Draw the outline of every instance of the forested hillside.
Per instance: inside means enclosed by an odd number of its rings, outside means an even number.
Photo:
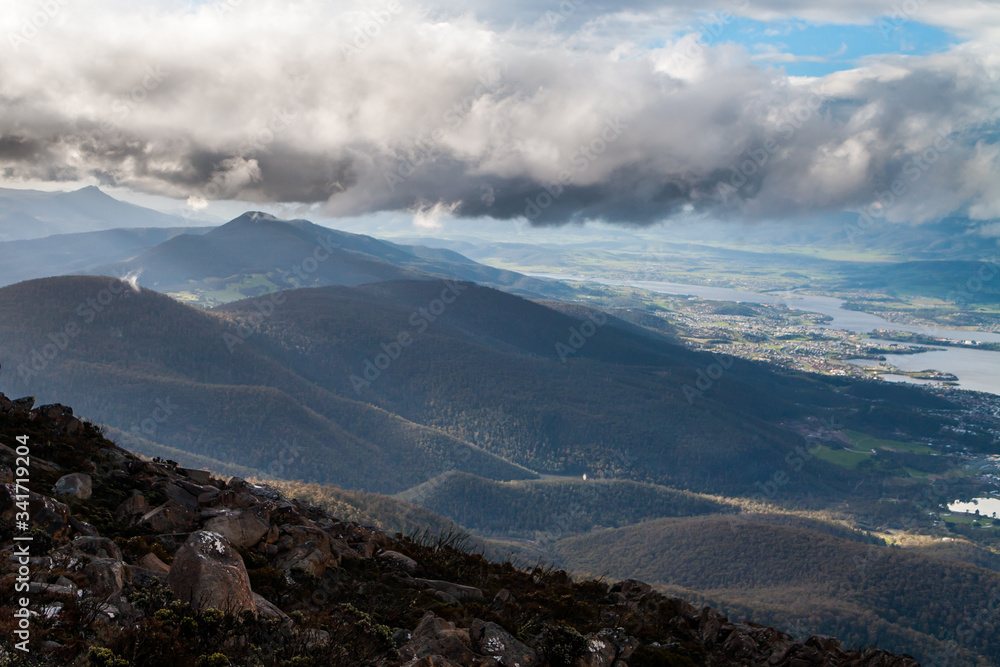
[[[506,479],[530,477],[534,475],[436,429],[422,426],[345,396],[337,396],[301,378],[255,348],[251,341],[231,353],[226,338],[239,332],[216,317],[149,290],[133,291],[126,286],[99,312],[79,314],[76,307],[108,289],[109,278],[69,277],[23,283],[0,291],[0,383],[45,400],[60,394],[73,399],[85,415],[147,441],[288,478],[337,483],[348,487],[397,492],[454,467]],[[66,345],[50,360],[31,361],[33,352],[45,347],[50,333],[64,335]],[[63,333],[69,323],[76,336]]]
[[[838,495],[873,474],[891,480],[906,470],[887,456],[875,467],[853,470],[802,454],[807,443],[800,430],[783,424],[815,422],[901,438],[931,433],[955,444],[975,443],[980,436],[948,429],[951,403],[918,390],[779,373],[761,364],[726,359],[723,375],[695,395],[689,393],[720,359],[617,324],[594,310],[582,320],[519,297],[465,283],[413,281],[295,290],[248,300],[205,313],[148,290],[128,287],[105,278],[68,277],[27,282],[0,290],[0,385],[44,399],[63,393],[87,415],[153,443],[287,477],[393,494],[455,469],[497,479],[527,479],[537,472],[627,479],[710,493],[753,495],[778,471],[792,472],[775,493],[807,503]],[[438,299],[454,288],[457,293],[448,307]],[[170,415],[158,407],[169,401]]]
[[[571,534],[582,533],[601,527],[619,527],[658,517],[702,515],[738,511],[734,506],[689,492],[623,480],[557,480],[498,482],[465,473],[451,472],[400,494],[401,499],[415,503],[482,535],[507,538],[513,537],[545,542]]]
[[[906,646],[928,664],[954,651],[993,656],[1000,654],[1000,641],[991,611],[1000,597],[1000,573],[883,546],[877,546],[796,526],[781,526],[746,518],[712,517],[660,520],[568,538],[553,547],[564,565],[578,571],[617,576],[623,571],[661,585],[699,591],[706,600],[737,615],[808,627],[811,632],[829,633],[857,645]],[[968,654],[950,664],[978,664]]]

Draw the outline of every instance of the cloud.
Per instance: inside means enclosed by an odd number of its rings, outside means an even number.
[[[60,11],[0,59],[0,175],[4,180],[93,181],[176,198],[196,209],[216,199],[318,204],[330,215],[349,216],[381,211],[415,211],[415,223],[431,225],[441,216],[527,218],[540,225],[595,219],[646,225],[685,211],[746,219],[802,217],[868,206],[898,180],[909,188],[885,213],[890,219],[920,221],[960,212],[986,219],[1000,212],[1000,166],[995,129],[1000,109],[997,48],[988,40],[973,39],[945,53],[924,57],[883,57],[820,79],[796,79],[757,67],[745,49],[727,41],[725,20],[720,35],[678,32],[693,16],[680,4],[590,2],[539,8],[536,3],[482,3],[460,6],[228,0],[190,7],[182,3],[59,3]],[[805,20],[874,20],[892,4],[855,0],[840,6],[809,9]],[[718,8],[762,18],[789,18],[788,3],[774,0],[753,4],[721,3]],[[36,4],[14,0],[0,25],[0,35],[20,35]],[[675,37],[650,49],[644,19],[671,26]],[[941,14],[943,23],[971,26],[971,15],[954,8]]]
[[[760,61],[778,63],[790,63],[807,62],[824,63],[829,61],[829,57],[823,56],[806,56],[780,51],[772,45],[757,45],[758,53],[751,54],[750,59],[754,61]]]
[[[428,204],[419,205],[412,211],[413,215],[413,225],[416,229],[424,231],[441,229],[443,225],[442,220],[445,216],[453,216],[459,205],[458,202],[449,203],[439,202],[432,205]]]

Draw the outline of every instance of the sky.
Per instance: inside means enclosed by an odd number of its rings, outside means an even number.
[[[1000,3],[975,0],[847,0],[836,4],[770,0],[721,0],[695,4],[676,0],[525,0],[320,2],[316,0],[144,0],[5,0],[0,16],[0,187],[66,189],[95,184],[127,199],[208,219],[246,208],[308,212],[331,219],[407,215],[417,230],[432,231],[444,220],[512,220],[537,226],[590,221],[643,227],[672,220],[820,220],[850,210],[901,223],[919,223],[956,215],[980,223],[1000,216]]]

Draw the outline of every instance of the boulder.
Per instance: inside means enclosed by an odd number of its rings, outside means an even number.
[[[151,490],[163,493],[169,500],[173,501],[190,510],[195,510],[198,506],[197,496],[184,489],[180,485],[168,480],[161,479],[151,486]]]
[[[99,537],[100,534],[96,527],[88,523],[75,518],[71,515],[69,518],[70,525],[75,532],[82,536],[93,537]]]
[[[117,544],[108,538],[93,536],[83,536],[81,537],[76,537],[71,544],[72,548],[76,550],[96,557],[115,560],[119,562],[123,560],[122,553]]]
[[[399,659],[406,662],[432,656],[441,657],[459,665],[471,665],[476,664],[477,657],[470,647],[471,640],[467,631],[456,628],[455,624],[435,616],[432,612],[427,612],[411,635],[411,639],[399,650]]]
[[[214,487],[205,487],[183,478],[173,479],[173,483],[189,493],[196,499],[202,494],[205,493],[208,489]]]
[[[727,618],[709,607],[704,607],[699,616],[698,630],[701,636],[702,643],[712,647],[720,638],[722,626],[728,622]]]
[[[169,501],[142,516],[138,523],[158,533],[180,533],[190,531],[196,522],[196,516],[191,512],[181,505],[173,501]]]
[[[36,399],[30,396],[28,397],[24,397],[13,400],[13,408],[16,414],[17,412],[22,414],[32,410]]]
[[[129,461],[128,457],[120,450],[108,448],[102,448],[97,451],[98,453],[103,460],[108,463],[114,468],[122,469],[126,467]]]
[[[485,599],[482,590],[474,587],[461,585],[444,581],[415,578],[412,580],[414,584],[420,587],[444,593],[449,596],[460,601],[471,600],[475,600],[479,601]]]
[[[69,508],[64,504],[49,497],[30,492],[29,497],[29,510],[31,514],[31,522],[34,527],[40,528],[56,541],[68,540],[72,531]]]
[[[256,593],[253,593],[254,602],[259,616],[266,619],[274,619],[284,621],[288,621],[292,620],[282,610],[262,596]]]
[[[250,547],[258,542],[268,533],[270,526],[268,519],[252,511],[227,511],[207,521],[204,526],[205,530],[215,532],[223,536],[236,548],[243,548]]]
[[[207,487],[207,490],[200,494],[197,499],[199,506],[203,506],[211,504],[214,501],[220,496],[220,492],[217,488],[211,487]]]
[[[58,430],[70,435],[77,435],[83,431],[83,423],[74,416],[72,408],[58,404],[39,406],[32,411],[36,416],[44,420],[49,428],[54,430]]]
[[[350,548],[362,558],[373,558],[378,549],[378,545],[372,541],[368,541],[366,542],[357,542],[349,544]]]
[[[276,567],[289,572],[294,569],[300,569],[316,577],[322,577],[328,565],[335,565],[328,554],[324,554],[316,548],[312,542],[308,542],[284,554],[276,562]]]
[[[587,650],[584,656],[578,659],[575,667],[616,667],[627,661],[639,646],[638,640],[628,636],[620,629],[604,629],[598,632],[587,635]]]
[[[416,573],[419,569],[419,565],[415,560],[396,551],[388,550],[390,551],[384,551],[377,556],[378,560],[391,568],[412,574]]]
[[[209,471],[197,469],[179,468],[178,467],[177,472],[185,476],[197,484],[202,486],[207,485],[211,482],[211,474]]]
[[[164,574],[168,574],[170,569],[171,568],[153,553],[148,553],[138,560],[137,565],[141,568],[153,572]]]
[[[723,650],[728,657],[738,660],[748,660],[754,657],[758,650],[757,644],[752,636],[738,631],[730,633],[723,645]]]
[[[51,584],[39,582],[29,582],[28,592],[33,595],[38,595],[62,597],[76,597],[78,589],[74,586],[68,586],[60,584]]]
[[[69,435],[80,435],[84,430],[84,423],[79,419],[72,416],[67,416],[62,419],[61,425],[63,432]]]
[[[204,502],[200,501],[203,504],[210,507],[222,507],[238,509],[247,509],[257,504],[256,500],[248,494],[240,494],[230,489],[226,489],[218,493],[206,498]]]
[[[841,653],[841,644],[839,640],[833,637],[818,635],[812,635],[806,640],[806,645],[814,648],[828,654],[837,654]]]
[[[105,599],[121,591],[127,580],[127,569],[121,561],[110,558],[94,558],[85,566],[83,573],[88,579],[88,587],[93,595]]]
[[[193,533],[175,555],[168,577],[168,585],[178,598],[199,610],[215,608],[231,614],[246,611],[256,612],[257,608],[244,562],[239,554],[223,536],[209,531],[200,530]]]
[[[280,493],[274,488],[265,484],[252,484],[248,483],[246,486],[246,490],[252,495],[259,498],[274,500],[281,500],[282,498]]]
[[[38,417],[49,420],[55,420],[65,416],[72,416],[73,412],[72,408],[58,404],[50,404],[37,407],[33,410]],[[32,397],[32,404],[34,400]]]
[[[82,473],[74,473],[63,476],[59,479],[54,486],[54,492],[58,495],[73,497],[83,500],[88,500],[92,495],[92,480],[89,475]]]
[[[293,549],[308,542],[312,542],[318,550],[326,554],[332,554],[331,538],[327,533],[317,527],[285,524],[279,528],[279,537],[277,543],[279,550],[285,551]]]
[[[539,661],[535,651],[519,641],[497,624],[475,619],[470,628],[470,637],[474,650],[481,655],[492,657],[505,667],[527,667],[531,665],[537,665]]]
[[[114,516],[118,519],[130,523],[146,514],[150,511],[150,507],[146,497],[142,494],[137,492],[118,505],[114,512]]]

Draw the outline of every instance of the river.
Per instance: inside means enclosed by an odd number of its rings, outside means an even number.
[[[844,301],[833,297],[800,294],[795,292],[773,293],[756,293],[729,288],[650,281],[619,281],[598,279],[566,274],[526,274],[534,277],[573,281],[591,282],[611,286],[628,286],[653,292],[721,301],[738,301],[767,304],[782,304],[795,309],[829,316],[833,320],[825,328],[862,333],[868,333],[878,329],[914,333],[958,341],[1000,342],[1000,334],[995,333],[933,328],[893,323],[875,314],[843,309]],[[953,374],[959,378],[958,387],[1000,395],[1000,352],[964,348],[948,347],[940,350],[913,355],[886,355],[892,364],[904,371],[916,371],[932,369]],[[889,381],[912,381],[907,376],[893,376]],[[919,385],[927,382],[913,381]]]

